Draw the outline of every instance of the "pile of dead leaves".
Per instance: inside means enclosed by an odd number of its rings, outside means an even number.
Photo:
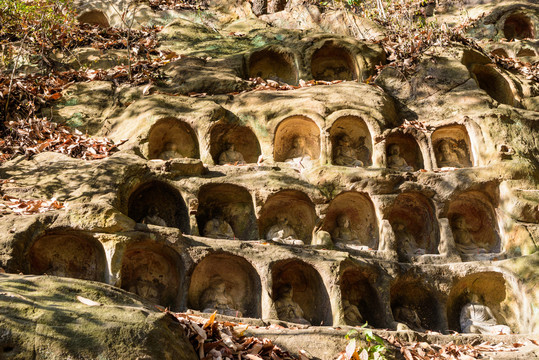
[[[0,204],[0,215],[12,213],[19,215],[31,215],[39,213],[42,213],[53,210],[59,210],[64,208],[65,204],[54,199],[48,200],[25,200],[5,195],[1,198],[4,202]]]
[[[200,359],[207,360],[241,359],[256,360],[289,360],[298,359],[275,345],[268,339],[261,339],[244,335],[247,325],[229,322],[223,322],[215,321],[215,312],[208,320],[202,317],[180,313],[166,312],[176,318],[185,330],[188,337],[193,346],[198,353]]]
[[[0,160],[6,160],[16,154],[20,154],[30,157],[38,153],[49,151],[62,153],[72,157],[79,158],[86,160],[101,159],[106,157],[118,150],[118,146],[122,143],[115,143],[105,138],[93,138],[76,130],[50,122],[45,119],[33,118],[29,118],[8,122],[7,129],[0,140]]]
[[[194,0],[149,0],[150,6],[153,10],[187,10],[185,9],[192,10],[199,10],[206,9],[207,5],[206,1]]]

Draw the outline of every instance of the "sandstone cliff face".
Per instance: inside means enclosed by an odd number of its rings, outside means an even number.
[[[373,40],[382,38],[384,29],[353,16],[354,26],[340,26],[334,19],[343,19],[346,13],[322,13],[291,1],[283,11],[244,2],[232,5],[216,0],[202,18],[190,11],[156,12],[142,5],[138,22],[166,25],[159,35],[162,48],[185,56],[164,66],[160,80],[151,86],[127,87],[104,81],[79,83],[67,89],[58,105],[46,111],[56,120],[89,133],[127,141],[114,156],[91,163],[45,152],[29,160],[19,157],[1,165],[0,178],[14,180],[1,188],[4,193],[14,197],[57,199],[69,203],[67,209],[29,216],[4,215],[0,224],[0,266],[8,272],[57,275],[108,283],[175,310],[204,310],[202,295],[216,277],[225,278],[227,291],[246,318],[279,319],[275,303],[282,284],[294,287],[294,298],[312,325],[347,326],[344,301],[352,302],[374,328],[398,328],[397,307],[414,308],[424,329],[442,332],[460,331],[459,314],[470,293],[479,294],[493,311],[498,322],[509,325],[514,333],[538,333],[537,246],[539,239],[539,89],[536,82],[497,66],[483,51],[454,42],[423,52],[412,74],[388,66],[371,82],[376,66],[387,62],[383,47]],[[500,41],[537,36],[539,8],[530,2],[510,2],[468,9],[487,13],[470,32],[487,50],[538,60],[537,40]],[[303,247],[265,241],[268,231],[284,213]],[[367,154],[361,167],[339,166],[336,157],[344,134]],[[136,309],[137,316],[149,313],[147,321],[124,319],[142,339],[167,328],[156,324],[167,320],[147,310]],[[84,288],[85,282],[3,276],[1,288],[31,281],[46,293],[66,282]],[[361,247],[339,248],[335,238],[341,215],[345,214]],[[234,239],[213,238],[204,232],[208,223],[217,216],[216,209],[233,230]],[[81,11],[100,11],[98,18],[120,26],[107,1],[81,5]],[[245,165],[219,165],[219,158],[231,142],[243,156]],[[310,159],[286,162],[297,138],[303,138]],[[280,91],[256,88],[256,77],[298,87]],[[43,341],[39,334],[28,335],[24,326],[13,332],[14,344],[27,335],[37,343]],[[191,352],[178,348],[178,354],[148,355],[154,358],[190,358]],[[169,160],[159,159],[170,142],[181,155]],[[103,353],[110,357],[132,343],[122,340]],[[409,168],[392,168],[396,147]],[[462,251],[463,230],[474,245],[474,251]],[[160,225],[146,220],[151,208],[157,209]],[[415,252],[405,253],[405,238],[415,241]],[[112,66],[106,55],[100,56],[99,66]],[[440,16],[450,22],[455,14],[448,10]],[[129,310],[118,308],[119,316],[121,320]],[[95,343],[108,342],[95,335]],[[28,312],[22,304],[15,311]],[[465,230],[457,223],[465,218]],[[100,355],[89,350],[88,358]],[[55,329],[55,322],[42,325]]]

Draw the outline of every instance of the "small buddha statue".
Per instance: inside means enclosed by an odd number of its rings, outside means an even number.
[[[357,155],[358,160],[362,162],[364,167],[371,163],[371,152],[367,146],[365,145],[365,141],[366,137],[365,136],[361,136],[358,140],[358,144]]]
[[[300,136],[296,136],[293,140],[293,145],[291,149],[290,149],[288,153],[285,161],[292,161],[297,158],[302,158],[311,159],[312,155],[310,151],[306,146],[305,138]]]
[[[397,328],[410,329],[415,331],[424,332],[425,330],[422,324],[421,320],[415,309],[412,308],[406,305],[400,305],[395,308],[393,312],[395,320],[402,324]],[[406,326],[402,326],[403,323]]]
[[[242,312],[238,310],[233,298],[227,293],[226,283],[219,275],[211,279],[210,285],[202,294],[200,301],[204,313],[212,313],[216,311],[220,314],[231,316],[239,317],[243,316]]]
[[[346,166],[351,167],[360,167],[364,165],[364,163],[358,159],[357,153],[352,147],[350,143],[350,139],[348,135],[343,135],[340,140],[339,138],[338,145],[335,150],[334,157],[334,161],[336,165]]]
[[[211,219],[205,224],[203,233],[205,237],[220,239],[234,239],[235,235],[233,230],[230,224],[226,221],[224,219],[223,213],[219,210],[215,210],[213,218]]]
[[[408,231],[405,224],[401,222],[396,222],[393,226],[395,235],[397,240],[398,246],[397,252],[405,256],[422,255],[426,253],[426,250],[419,247],[414,236]]]
[[[160,217],[158,208],[155,206],[150,206],[148,210],[147,215],[143,218],[141,222],[144,224],[147,224],[159,226],[167,226],[165,220]]]
[[[129,287],[129,291],[138,295],[147,300],[158,304],[160,302],[159,295],[159,291],[154,281],[146,279],[139,279],[136,283]]]
[[[363,245],[359,240],[359,237],[357,233],[351,229],[350,225],[350,221],[349,217],[345,214],[341,214],[337,219],[337,227],[333,230],[332,234],[332,238],[336,246],[341,249],[348,248],[359,250],[368,250],[368,246]]]
[[[461,215],[456,215],[453,221],[452,229],[456,247],[460,254],[465,255],[471,255],[486,254],[487,252],[486,248],[477,244],[472,234],[470,233],[468,224],[465,217]]]
[[[165,160],[169,160],[177,158],[181,158],[184,157],[178,150],[177,144],[173,142],[167,142],[164,147],[164,150],[160,153],[159,158],[160,159]]]
[[[478,294],[472,294],[469,302],[462,307],[460,315],[460,324],[462,333],[489,334],[510,334],[512,330],[507,326],[498,324],[491,310],[488,306],[481,304]]]
[[[444,139],[439,142],[438,147],[437,157],[438,167],[454,167],[458,168],[462,167],[461,159],[465,157],[464,151],[448,140]]]
[[[290,322],[306,325],[311,325],[309,321],[304,318],[304,313],[300,305],[296,303],[293,299],[293,289],[291,285],[285,284],[279,288],[278,293],[278,298],[275,302],[276,309],[279,319]]]
[[[403,171],[413,171],[413,167],[409,166],[404,158],[400,154],[400,148],[398,144],[393,144],[388,147],[388,151],[389,155],[387,159],[388,167],[392,169]]]
[[[352,326],[356,326],[364,324],[365,322],[357,306],[353,304],[352,305],[348,299],[344,299],[343,302],[343,308],[344,316],[346,324]]]
[[[219,157],[219,165],[244,165],[245,161],[243,156],[241,152],[235,150],[235,145],[232,143],[227,143],[226,146],[226,150],[222,152],[220,156]]]
[[[266,238],[268,240],[285,244],[294,245],[304,245],[303,241],[298,239],[295,230],[289,225],[287,216],[281,214],[277,218],[277,223],[270,227],[267,233]]]

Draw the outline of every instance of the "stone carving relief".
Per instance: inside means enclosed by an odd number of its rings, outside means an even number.
[[[213,217],[208,221],[204,227],[203,234],[206,237],[220,239],[234,239],[235,235],[233,230],[231,226],[224,218],[223,212],[219,209],[213,209]]]
[[[218,275],[210,279],[210,286],[203,292],[199,301],[203,308],[202,312],[209,313],[217,312],[219,314],[238,317],[243,317],[242,311],[238,310],[238,305],[234,301],[233,297],[228,293],[226,281]]]
[[[401,154],[401,150],[399,144],[393,144],[387,147],[388,152],[387,163],[388,168],[401,171],[405,171],[409,172],[414,170],[412,166],[408,165],[406,160]]]
[[[462,333],[489,334],[510,334],[511,330],[507,325],[499,325],[491,309],[487,306],[481,303],[480,298],[477,294],[472,294],[470,297],[470,302],[467,303],[462,307],[460,315],[460,324]]]
[[[235,150],[235,145],[232,143],[227,143],[226,146],[226,150],[222,152],[220,156],[219,157],[219,164],[222,165],[244,165],[245,161],[243,156],[240,152]]]
[[[341,214],[337,219],[337,227],[333,230],[332,237],[335,244],[338,248],[349,248],[359,250],[368,250],[369,247],[361,243],[360,238],[358,231],[352,229],[350,225],[350,220],[347,214]]]
[[[426,328],[424,328],[421,320],[416,310],[412,307],[408,305],[400,305],[393,309],[394,319],[402,325],[398,325],[398,329],[407,330],[407,328],[416,331],[424,332]],[[403,323],[406,326],[402,326]]]
[[[287,216],[281,214],[277,218],[277,223],[270,227],[267,233],[266,239],[269,240],[285,244],[294,245],[304,245],[303,241],[298,239],[295,230],[289,225]]]
[[[279,319],[290,322],[297,323],[305,325],[311,325],[309,321],[304,318],[304,313],[300,305],[296,303],[293,299],[293,287],[288,284],[284,284],[278,289],[277,300],[275,301],[275,305],[276,309]]]
[[[160,217],[158,208],[155,206],[151,206],[148,210],[147,215],[142,219],[141,223],[159,226],[167,226],[165,220]]]
[[[184,156],[178,151],[178,147],[176,143],[172,142],[168,142],[164,145],[164,149],[159,155],[159,159],[165,160],[169,160],[177,158],[183,158]]]
[[[370,150],[364,145],[365,137],[360,137],[358,147],[357,149],[352,148],[351,144],[351,140],[349,136],[343,135],[339,141],[338,145],[335,149],[334,154],[334,163],[337,165],[353,167],[361,167],[368,163],[368,161],[370,158]]]

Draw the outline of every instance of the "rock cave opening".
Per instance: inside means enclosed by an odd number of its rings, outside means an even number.
[[[198,198],[199,205],[196,217],[199,228],[203,236],[215,238],[235,238],[245,240],[251,240],[258,239],[258,232],[257,221],[254,208],[253,198],[247,189],[238,185],[228,184],[208,184],[201,187],[199,191]]]
[[[368,195],[354,191],[346,191],[336,196],[330,203],[323,223],[322,230],[328,231],[331,235],[332,239],[336,246],[357,243],[361,246],[366,246],[370,249],[378,250],[378,246],[379,234],[377,220],[374,206]]]
[[[372,165],[372,155],[373,149],[372,138],[368,127],[364,120],[356,116],[343,116],[335,121],[332,125],[329,131],[331,147],[331,160],[333,165],[353,166],[353,159],[361,161],[362,166],[366,167]]]
[[[128,204],[128,211],[127,215],[138,223],[144,223],[153,225],[164,226],[179,228],[184,234],[190,234],[190,225],[187,207],[185,202],[179,191],[164,182],[158,181],[150,181],[137,187],[129,197]]]
[[[162,119],[156,122],[150,130],[148,140],[149,144],[148,159],[159,159],[168,160],[174,158],[193,158],[198,159],[200,158],[198,141],[194,131],[187,123],[171,117]]]
[[[471,71],[473,76],[477,82],[479,87],[485,91],[489,96],[500,103],[512,106],[515,106],[515,100],[512,88],[508,81],[494,66],[474,64],[471,68]]]
[[[502,273],[493,271],[472,273],[455,280],[448,297],[446,309],[447,313],[448,326],[450,330],[461,332],[463,331],[460,324],[461,311],[466,304],[472,302],[473,295],[477,295],[476,301],[483,305],[488,306],[495,318],[498,324],[509,325],[512,331],[518,333],[524,330],[524,324],[521,324],[518,318],[518,313],[521,307],[519,302],[510,289]]]
[[[432,134],[431,138],[435,154],[436,161],[439,168],[446,167],[455,167],[459,168],[464,167],[471,167],[473,163],[471,152],[471,144],[465,125],[448,125],[436,129]]]
[[[240,256],[224,253],[214,253],[206,256],[196,265],[191,276],[188,294],[188,307],[194,309],[211,313],[217,311],[221,314],[232,316],[239,316],[257,318],[261,318],[261,281],[257,272],[250,262]]]
[[[314,52],[311,58],[311,73],[314,79],[327,81],[342,80],[349,81],[356,80],[358,77],[357,65],[350,52],[344,46],[332,41],[326,41],[322,46]]]
[[[425,196],[417,192],[409,192],[398,195],[391,207],[388,218],[395,235],[399,261],[408,262],[411,257],[426,254],[438,254],[439,230],[434,207],[431,201]]]
[[[293,229],[298,239],[303,241],[306,244],[310,244],[312,237],[312,232],[317,221],[317,217],[314,204],[306,194],[297,190],[282,190],[268,197],[260,212],[259,221],[260,239],[266,239],[268,231],[279,222],[282,217],[286,218],[289,226]]]
[[[423,156],[420,148],[415,138],[410,134],[399,132],[393,132],[386,137],[386,151],[387,167],[390,168],[401,171],[415,171],[424,168]]]
[[[179,297],[182,285],[181,282],[183,271],[183,263],[178,253],[166,245],[154,243],[149,241],[145,241],[128,245],[122,260],[121,273],[121,288],[125,290],[136,294],[150,301],[160,305],[177,309],[180,301]]]
[[[272,287],[273,300],[279,318],[286,321],[306,324],[303,320],[307,320],[310,324],[318,326],[328,326],[332,325],[332,314],[329,296],[319,273],[313,266],[299,259],[290,259],[277,262],[271,266]],[[287,311],[295,308],[296,319]],[[303,312],[303,316],[299,315]]]
[[[443,332],[446,328],[444,315],[441,308],[439,300],[435,295],[434,291],[419,279],[411,278],[405,278],[397,279],[392,285],[390,289],[390,298],[391,308],[394,320],[400,323],[407,325],[410,329],[421,332],[428,330]]]
[[[81,13],[77,18],[78,22],[81,24],[97,25],[98,26],[108,28],[106,27],[111,27],[107,16],[101,11],[96,9],[92,9]]]
[[[495,211],[491,201],[487,195],[482,192],[476,191],[468,191],[457,196],[449,203],[448,217],[453,235],[457,251],[460,253],[464,260],[470,258],[479,258],[488,253],[499,253],[501,250],[501,245]]]
[[[387,326],[384,316],[383,308],[379,297],[372,284],[374,279],[372,269],[361,268],[356,266],[352,266],[344,270],[341,276],[340,285],[343,307],[344,320],[347,325],[354,326],[361,326],[366,322],[373,327],[378,328]],[[358,317],[356,310],[360,313]]]
[[[314,160],[320,158],[320,129],[316,123],[308,117],[302,116],[292,116],[280,122],[275,132],[274,141],[274,161],[281,162],[300,157],[307,158]]]
[[[45,274],[55,276],[65,277],[104,282],[106,277],[107,268],[107,264],[104,250],[102,245],[92,237],[79,234],[59,233],[46,235],[36,240],[29,249],[28,256],[30,273],[38,275]]]
[[[259,142],[256,136],[250,128],[246,126],[242,126],[235,124],[217,124],[211,128],[210,137],[210,153],[215,164],[223,165],[228,164],[241,164],[241,157],[245,163],[257,163],[258,159],[261,154],[261,150]],[[241,156],[236,153],[240,152]]]
[[[504,35],[506,39],[510,41],[517,39],[534,39],[535,37],[534,25],[531,19],[527,15],[520,13],[516,13],[507,17],[504,23],[503,30]]]
[[[289,52],[285,50],[269,48],[266,48],[252,53],[249,58],[248,65],[248,78],[254,78],[259,77],[265,80],[272,80],[286,83],[292,85],[297,85],[298,81],[298,73],[295,64],[294,56]]]

